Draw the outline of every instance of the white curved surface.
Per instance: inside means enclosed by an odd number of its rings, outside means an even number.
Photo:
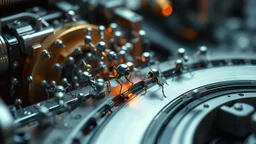
[[[169,85],[164,87],[167,98],[162,98],[161,88],[157,86],[150,88],[145,96],[138,96],[132,100],[126,105],[121,108],[106,125],[103,129],[100,134],[96,139],[95,143],[98,144],[136,144],[140,143],[147,128],[150,123],[157,113],[167,104],[172,100],[185,92],[190,90],[201,86],[218,82],[234,80],[256,80],[256,76],[255,74],[256,70],[256,66],[231,66],[225,67],[212,68],[195,71],[193,78],[192,79],[190,74],[186,74],[179,79],[169,80],[167,81]]]

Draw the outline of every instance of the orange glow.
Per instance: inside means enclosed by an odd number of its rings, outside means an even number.
[[[111,94],[114,96],[118,96],[120,93],[119,94],[120,90],[120,85],[119,84],[111,88]],[[122,92],[123,92],[129,89],[131,85],[131,83],[127,82],[123,83],[122,84],[123,88],[122,86]],[[130,80],[134,82],[134,84],[142,80],[140,77],[136,77],[134,78],[133,78]],[[129,99],[130,98],[136,95],[132,93],[131,93],[129,94],[128,95]]]
[[[142,57],[141,60],[143,63],[146,62],[146,58]]]
[[[128,98],[131,98],[135,95],[133,93],[129,93],[128,96]]]
[[[195,29],[189,28],[184,28],[182,34],[182,36],[190,40],[191,40],[195,39],[198,35],[197,31],[193,30]]]
[[[103,72],[103,74],[107,74],[109,72],[108,69],[105,69]]]
[[[166,17],[170,16],[172,14],[173,10],[172,6],[170,5],[165,5],[162,9],[162,15]]]
[[[109,33],[112,33],[112,28],[110,27],[108,27],[107,30]]]
[[[116,86],[112,88],[111,89],[111,94],[115,96],[118,96],[120,91],[121,86],[119,85]],[[128,89],[129,88],[131,84],[128,82],[124,83],[122,85],[122,92]]]

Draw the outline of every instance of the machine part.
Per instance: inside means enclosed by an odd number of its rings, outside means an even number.
[[[36,32],[32,34],[30,34],[24,35],[20,37],[20,41],[24,44],[22,51],[25,55],[26,54],[33,52],[34,49],[37,49],[42,47],[41,44],[41,42],[45,39],[50,35],[53,34],[54,30],[53,28],[47,28],[49,29],[42,30],[38,32]]]
[[[116,95],[108,95],[104,98],[99,100],[91,98],[87,99],[80,106],[82,98],[80,93],[88,90],[84,89],[74,91],[80,96],[78,97],[67,94],[69,103],[75,109],[67,115],[64,115],[63,119],[51,132],[38,130],[48,136],[42,139],[34,139],[33,143],[50,143],[58,138],[62,142],[67,143],[72,143],[74,139],[88,143],[119,143],[119,139],[126,143],[156,143],[154,142],[165,143],[171,141],[171,143],[204,143],[209,136],[212,126],[205,124],[214,122],[220,107],[224,105],[232,105],[239,101],[241,103],[245,103],[255,107],[255,78],[254,74],[255,68],[255,58],[227,57],[223,58],[210,58],[208,65],[201,64],[200,62],[190,63],[191,67],[195,74],[192,76],[190,73],[184,72],[179,75],[174,75],[175,66],[171,66],[169,61],[159,64],[163,75],[168,83],[165,87],[166,98],[162,98],[162,90],[152,83],[149,86],[147,94],[143,97],[144,82],[140,81],[136,82],[121,93]],[[16,122],[27,123],[36,119],[37,111],[36,104],[18,111],[17,115],[20,117]],[[49,104],[49,110],[54,110],[51,102],[47,100],[42,103],[46,106]],[[148,67],[141,71],[146,74],[148,71]],[[189,129],[184,128],[184,122],[186,122]],[[24,111],[30,111],[30,114],[24,114]],[[197,139],[203,134],[203,138]],[[136,133],[133,131],[136,126]],[[125,135],[118,135],[122,132]],[[157,65],[152,65],[152,67],[157,67]],[[187,139],[183,139],[184,135]],[[80,137],[76,136],[82,134]],[[88,97],[83,95],[82,97]]]
[[[0,120],[0,142],[3,144],[7,144],[8,141],[6,140],[9,139],[11,137],[15,129],[14,120],[14,119],[6,105],[5,105],[1,99],[0,100],[0,112],[2,115],[1,119]]]
[[[0,2],[0,95],[7,104],[8,108],[0,100],[0,112],[3,105],[4,109],[0,118],[0,143],[73,144],[121,143],[164,144],[168,143],[175,144],[209,143],[213,144],[234,143],[255,143],[256,125],[256,96],[256,79],[255,74],[256,66],[254,34],[256,24],[253,18],[254,13],[251,1],[226,0],[224,3],[219,0],[112,0],[49,0],[33,2],[29,0],[14,0],[9,2]],[[211,36],[216,24],[226,32],[220,31],[218,42],[212,41]],[[230,48],[238,48],[249,53],[231,53]],[[138,14],[125,7],[127,3],[137,9]],[[236,17],[226,25],[228,15]],[[6,3],[17,4],[15,8]],[[3,124],[8,116],[12,118]],[[188,40],[200,39],[196,41],[183,41]],[[145,9],[149,10],[153,13],[147,13]],[[223,19],[224,24],[218,23]]]
[[[39,16],[32,13],[27,12],[23,12],[23,13],[16,14],[8,17],[2,18],[0,20],[0,34],[2,34],[2,28],[7,24],[16,20],[20,20],[22,19],[27,20],[25,19],[30,20],[31,20],[35,22],[37,27],[37,29],[41,29],[41,23],[46,27],[50,26],[49,25],[44,19],[40,19],[40,21],[37,20],[40,18]]]
[[[2,36],[0,34],[0,73],[2,73],[8,71],[9,67],[9,59],[8,55],[7,48],[6,44]]]
[[[116,143],[120,137],[124,143],[156,143],[164,143],[168,142],[173,143],[202,143],[195,138],[194,135],[203,133],[199,132],[196,132],[197,129],[191,128],[188,129],[181,124],[182,129],[177,128],[181,135],[176,135],[172,137],[176,141],[162,140],[160,139],[164,137],[157,135],[164,129],[168,129],[169,131],[165,133],[167,138],[171,138],[170,130],[175,132],[174,128],[180,125],[170,125],[170,127],[166,127],[166,122],[170,120],[168,112],[183,112],[189,116],[187,120],[189,126],[197,127],[196,125],[201,123],[201,121],[196,119],[190,119],[198,114],[190,110],[193,106],[188,105],[198,102],[202,105],[196,105],[201,109],[206,109],[209,107],[211,111],[214,108],[212,104],[204,99],[202,95],[202,91],[210,96],[210,92],[215,93],[216,96],[220,96],[226,89],[228,94],[231,94],[230,89],[234,92],[234,96],[230,95],[231,99],[226,95],[222,97],[228,102],[232,102],[232,98],[237,99],[245,99],[247,104],[250,101],[256,97],[254,92],[255,84],[250,80],[255,80],[253,72],[249,74],[253,68],[255,71],[255,66],[223,66],[225,67],[208,68],[195,71],[196,74],[192,77],[189,73],[184,74],[181,76],[177,76],[177,80],[168,79],[169,86],[165,86],[165,91],[168,98],[161,99],[160,94],[162,96],[161,89],[157,90],[155,86],[149,89],[147,94],[144,96],[139,95],[124,106],[111,118],[95,136],[92,143],[102,143],[103,141],[106,143]],[[198,89],[200,96],[187,98],[189,99],[183,102],[180,96],[189,96],[189,93],[194,91],[194,89]],[[249,90],[245,89],[245,91],[252,91],[252,93],[247,96],[245,92],[240,92],[234,85],[241,86],[242,90],[244,88],[243,84],[248,85]],[[177,109],[172,106],[178,104],[184,109]],[[119,132],[126,133],[121,136],[116,137],[117,133],[121,133]],[[113,129],[115,127],[114,133],[109,134],[109,130]],[[185,133],[191,136],[189,137],[183,138]],[[197,128],[206,128],[204,124]],[[202,111],[202,114],[209,114],[211,113]],[[220,89],[220,93],[217,92],[218,84]],[[213,99],[214,104],[221,106],[221,103],[215,103]],[[243,93],[244,97],[237,94],[239,93]],[[116,127],[117,120],[120,125]],[[136,127],[136,135],[134,132],[134,127]],[[243,77],[245,73],[248,77],[247,78]],[[242,80],[249,81],[247,82],[239,82]],[[174,120],[174,122],[178,122],[181,120]],[[188,132],[179,131],[183,129]],[[205,130],[205,134],[210,131]],[[210,84],[214,84],[211,86],[206,86]],[[129,134],[129,138],[125,136]],[[232,75],[229,74],[232,70]],[[163,64],[162,67],[166,67]],[[163,75],[167,76],[167,73]],[[203,78],[201,74],[204,74]],[[238,83],[234,82],[238,80]],[[126,131],[123,131],[124,127]],[[227,88],[221,87],[226,86]],[[206,134],[204,137],[207,138]]]
[[[26,62],[24,66],[23,77],[25,78],[30,74],[34,79],[33,84],[27,85],[24,84],[24,93],[23,98],[29,100],[27,103],[34,102],[38,102],[45,99],[44,94],[39,97],[38,93],[42,93],[43,89],[41,85],[42,80],[51,81],[49,80],[54,80],[58,83],[60,83],[61,77],[61,71],[54,71],[54,65],[57,63],[61,65],[65,65],[67,59],[71,56],[75,56],[75,50],[78,46],[84,51],[88,51],[90,48],[84,45],[83,39],[86,34],[85,31],[88,27],[92,27],[92,36],[93,38],[92,43],[95,44],[101,39],[98,33],[97,26],[86,24],[70,23],[72,24],[67,24],[55,30],[53,34],[47,37],[42,43],[42,49],[34,49],[34,55],[30,55],[30,56],[26,58]],[[55,43],[60,38],[65,46],[61,49],[57,47]],[[50,56],[47,60],[42,57],[42,52],[47,50]],[[107,42],[108,36],[109,35],[105,34],[105,41]]]
[[[139,32],[137,31],[141,30],[142,26],[141,27],[142,23],[143,17],[128,9],[124,7],[119,7],[121,8],[115,8],[114,11],[114,16],[117,22],[121,24],[120,25],[130,30],[134,30],[135,32]]]
[[[225,105],[220,108],[219,117],[219,127],[225,131],[239,137],[243,137],[249,134],[251,130],[251,125],[250,125],[253,112],[255,111],[253,106],[243,103],[236,103],[231,107]],[[240,122],[240,125],[236,125],[239,124]]]
[[[151,11],[156,15],[162,16],[163,17],[167,17],[171,15],[173,11],[173,6],[170,0],[141,0],[142,4],[142,7],[145,9],[147,9]]]

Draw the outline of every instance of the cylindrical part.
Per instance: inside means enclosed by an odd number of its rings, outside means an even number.
[[[11,113],[14,119],[17,117],[17,110],[15,106],[9,106],[9,110]]]
[[[42,18],[40,16],[38,19],[37,17],[36,24],[36,28],[38,31],[42,30],[43,26],[42,22]]]
[[[8,71],[9,65],[9,59],[8,55],[7,48],[6,44],[2,36],[0,34],[0,73],[2,73]]]

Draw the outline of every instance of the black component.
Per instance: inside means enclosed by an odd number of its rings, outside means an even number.
[[[248,134],[251,130],[251,124],[250,126],[251,121],[251,117],[253,112],[254,112],[254,107],[244,103],[235,103],[234,105],[230,107],[228,106],[223,106],[220,108],[219,117],[219,128],[235,136],[242,137],[248,135]]]

